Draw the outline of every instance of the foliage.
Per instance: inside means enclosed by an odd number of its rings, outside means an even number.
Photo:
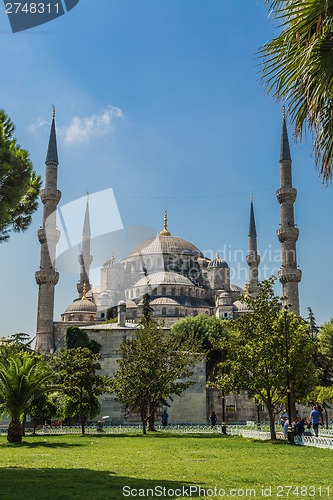
[[[333,318],[331,320],[325,323],[320,327],[318,337],[316,338],[316,342],[318,349],[316,359],[317,364],[319,368],[320,376],[320,381],[321,385],[326,386],[333,386]]]
[[[8,359],[12,355],[24,351],[29,352],[33,352],[33,349],[31,348],[31,344],[33,341],[28,334],[24,333],[17,333],[10,336],[0,347],[0,359]]]
[[[132,339],[126,339],[119,349],[119,353],[123,356],[118,360],[119,368],[112,379],[112,389],[116,394],[118,401],[125,404],[133,411],[139,411],[143,427],[143,431],[145,434],[147,421],[161,403],[165,403],[173,395],[180,395],[193,383],[190,379],[193,373],[193,368],[198,360],[198,355],[192,354],[199,350],[199,344],[192,336],[185,339],[180,339],[172,333],[168,333],[154,320],[150,319],[147,323],[144,319],[136,333],[136,337]]]
[[[79,347],[68,349],[62,349],[56,352],[50,362],[55,374],[55,379],[62,389],[61,406],[58,414],[63,418],[79,416],[81,425],[82,434],[85,434],[85,426],[88,418],[92,418],[99,412],[100,408],[97,396],[107,392],[109,381],[108,377],[102,376],[95,373],[102,368],[99,363],[100,355],[92,353],[91,349],[84,347]]]
[[[232,390],[245,390],[250,397],[257,397],[265,403],[269,414],[272,439],[275,439],[274,418],[274,412],[276,405],[284,399],[287,391],[287,368],[289,373],[291,387],[295,398],[303,400],[316,383],[316,372],[313,360],[314,346],[308,334],[308,326],[306,322],[292,314],[281,311],[282,303],[279,297],[275,297],[273,289],[274,278],[259,283],[259,294],[255,297],[245,297],[244,300],[252,312],[245,313],[238,319],[229,323],[231,334],[229,340],[223,343],[223,347],[227,347],[228,356],[225,362],[220,365],[220,375],[215,385],[226,393]],[[286,363],[286,336],[288,340],[288,350],[289,364]]]
[[[0,110],[0,242],[8,240],[10,231],[24,231],[31,223],[33,212],[37,209],[38,205],[37,199],[41,185],[41,179],[33,170],[33,166],[29,158],[29,153],[18,145],[13,135],[15,128],[13,123],[3,110]]]
[[[35,354],[26,352],[19,352],[10,356],[7,360],[2,359],[0,362],[0,410],[9,414],[11,418],[7,438],[11,442],[20,442],[22,438],[21,422],[30,409],[31,404],[47,392],[50,392],[53,388],[50,383],[52,375],[46,368],[46,364],[42,361],[41,357]]]
[[[145,293],[142,299],[142,314],[143,322],[144,320],[147,324],[152,318],[153,312],[153,310],[149,304],[150,304],[150,297],[148,293]]]
[[[66,348],[69,349],[80,347],[90,349],[92,353],[97,354],[99,353],[101,346],[98,342],[94,340],[90,340],[88,334],[84,331],[77,327],[73,326],[68,328],[66,332]]]
[[[333,39],[333,2],[325,0],[264,0],[269,6],[270,13],[278,20],[281,32],[278,36],[263,46],[260,52],[263,60],[263,66],[262,73],[267,92],[274,95],[278,99],[285,99],[291,119],[295,124],[295,136],[301,139],[304,128],[308,127],[314,136],[314,149],[316,164],[324,181],[327,182],[332,179],[333,143],[331,139],[333,134]]]
[[[207,359],[207,377],[210,381],[214,379],[214,373],[216,365],[221,362],[225,351],[222,350],[220,341],[228,337],[228,331],[226,322],[214,316],[199,315],[194,317],[188,317],[180,320],[173,324],[171,328],[172,333],[180,339],[193,338],[197,340],[201,345],[201,350],[206,353]]]

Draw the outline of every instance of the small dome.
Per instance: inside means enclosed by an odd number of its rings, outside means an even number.
[[[144,277],[139,280],[134,286],[135,287],[145,286],[151,285],[149,286],[160,285],[182,285],[195,287],[189,279],[182,275],[174,272],[167,272],[161,271]]]
[[[81,298],[83,299],[78,299],[73,301],[67,308],[65,312],[67,313],[72,312],[79,312],[96,313],[97,308],[95,304],[93,302],[86,298],[85,299]]]
[[[250,312],[250,310],[245,302],[242,302],[238,300],[233,303],[233,305],[234,309],[239,312]]]
[[[128,300],[126,303],[126,307],[129,308],[137,308],[137,304],[133,301],[132,300]]]
[[[207,267],[210,268],[227,268],[229,267],[226,261],[222,260],[219,255],[219,252],[217,252],[216,256],[217,257],[209,262]]]

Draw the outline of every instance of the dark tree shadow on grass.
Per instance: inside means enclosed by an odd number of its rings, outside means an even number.
[[[158,498],[155,494],[156,488],[166,493],[158,497],[172,500],[183,496],[183,489],[189,492],[191,487],[197,487],[192,483],[179,482],[160,480],[152,480],[119,476],[111,471],[97,471],[89,469],[33,468],[8,467],[0,468],[1,482],[1,499],[8,500],[38,500],[42,499],[53,500],[120,500],[124,498],[140,498],[139,490],[147,492],[148,488],[153,492],[149,495],[145,494],[145,498]],[[192,497],[199,497],[199,493],[192,490]]]

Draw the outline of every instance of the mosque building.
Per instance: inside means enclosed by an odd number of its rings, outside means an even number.
[[[82,250],[79,256],[80,278],[77,286],[78,296],[66,309],[61,316],[61,321],[54,321],[54,290],[59,278],[54,265],[59,232],[56,227],[56,211],[61,195],[57,185],[58,157],[56,136],[55,115],[54,110],[46,159],[46,169],[45,186],[41,193],[43,208],[43,224],[37,235],[41,244],[40,258],[40,269],[36,273],[36,281],[39,286],[36,343],[36,352],[51,353],[63,345],[64,334],[69,326],[78,326],[87,332],[90,337],[101,344],[102,365],[105,372],[110,375],[116,370],[116,349],[123,340],[134,335],[142,310],[144,294],[149,294],[151,307],[155,318],[162,318],[166,329],[180,319],[199,315],[216,316],[222,319],[235,319],[248,310],[246,304],[238,300],[245,295],[255,295],[258,291],[258,281],[260,258],[257,247],[257,238],[253,200],[251,195],[247,261],[249,269],[248,279],[244,289],[230,282],[230,268],[217,252],[215,259],[208,259],[194,244],[177,236],[173,236],[168,227],[167,213],[164,214],[163,229],[154,237],[139,244],[124,258],[116,260],[110,248],[110,257],[101,268],[99,285],[92,287],[89,279],[90,267],[94,257],[90,253],[91,238],[89,210],[89,199],[87,202],[82,231]],[[302,277],[297,264],[296,247],[299,231],[294,222],[294,205],[297,193],[292,184],[292,165],[285,117],[283,113],[280,158],[280,187],[276,193],[280,208],[280,225],[277,233],[282,249],[282,262],[279,277],[289,308],[299,315],[298,284]],[[169,411],[172,421],[184,421],[184,407],[191,410],[186,421],[199,422],[207,420],[207,399],[205,365],[196,367],[195,378],[196,384],[190,387],[182,397],[175,399]],[[109,396],[102,398],[102,413],[113,414],[115,419],[122,421],[125,417],[124,409]],[[118,306],[118,323],[106,323],[107,315]]]

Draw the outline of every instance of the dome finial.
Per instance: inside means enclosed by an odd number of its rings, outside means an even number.
[[[52,104],[52,117],[53,121],[55,118],[55,114],[56,110],[55,111],[55,106],[56,105]]]
[[[249,283],[247,282],[245,282],[245,287],[244,285],[245,293],[246,294],[244,294],[246,298],[249,297]]]
[[[167,211],[165,211],[164,214],[164,225],[163,229],[160,233],[161,236],[171,236],[171,233],[168,231],[167,226]]]
[[[83,294],[82,299],[87,299],[86,295],[87,291],[86,281],[84,281],[83,288]]]

